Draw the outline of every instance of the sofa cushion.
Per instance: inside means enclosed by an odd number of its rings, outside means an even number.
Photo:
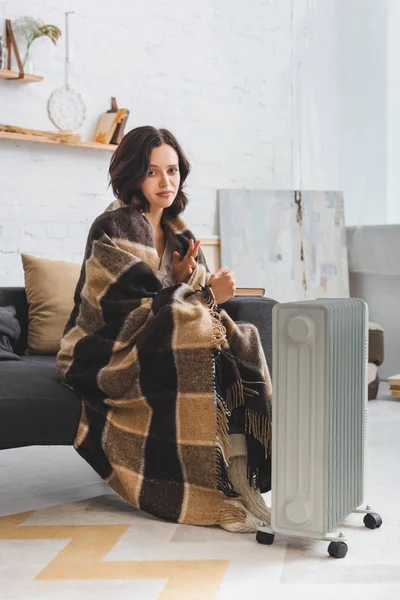
[[[72,445],[78,425],[81,409],[80,399],[70,390],[61,384],[58,378],[56,367],[55,356],[41,356],[22,356],[20,361],[0,362],[0,449],[32,445]]]
[[[375,379],[368,384],[368,400],[372,400],[377,398],[378,393],[379,389],[379,376],[377,375]]]
[[[81,268],[81,263],[51,260],[22,254],[22,260],[24,269],[26,293],[28,305],[29,317],[27,346],[29,354],[57,354],[65,326],[73,307],[73,299]]]
[[[19,356],[14,351],[15,346],[21,332],[21,329],[18,321],[16,317],[16,310],[14,306],[10,305],[5,307],[0,307],[0,361],[11,360],[19,360]]]
[[[26,349],[28,322],[28,307],[26,298],[25,287],[0,287],[0,307],[4,307],[10,305],[14,306],[16,310],[16,316],[21,328],[21,332],[14,349],[17,354],[23,354]]]
[[[229,315],[235,322],[244,322],[251,323],[256,326],[260,335],[261,342],[267,362],[271,378],[273,381],[272,364],[272,315],[273,307],[277,302],[271,298],[252,296],[236,296],[225,303],[220,305]]]
[[[369,326],[369,362],[373,363],[379,366],[383,363],[384,357],[384,329],[379,325],[370,321]]]

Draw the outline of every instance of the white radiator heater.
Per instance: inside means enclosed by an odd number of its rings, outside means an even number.
[[[271,545],[275,534],[321,539],[331,542],[328,549],[330,556],[341,558],[348,552],[344,534],[330,535],[351,512],[366,513],[364,524],[370,528],[380,527],[382,519],[368,506],[363,510],[359,508],[364,499],[365,445],[367,424],[368,306],[361,299],[319,299],[321,300],[279,304],[273,308],[273,332],[272,493],[271,526],[261,528],[257,534],[257,542]]]

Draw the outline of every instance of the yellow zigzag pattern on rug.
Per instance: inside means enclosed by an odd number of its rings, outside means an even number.
[[[36,576],[34,580],[110,580],[114,579],[127,580],[164,579],[168,580],[158,600],[214,600],[217,593],[229,561],[225,560],[165,561],[104,561],[104,557],[109,553],[121,537],[133,525],[73,525],[61,526],[53,525],[39,526],[23,525],[24,521],[31,517],[35,511],[30,511],[0,518],[0,540],[40,540],[71,539],[66,547]]]

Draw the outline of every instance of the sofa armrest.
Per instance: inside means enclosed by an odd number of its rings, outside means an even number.
[[[247,322],[256,326],[259,332],[263,349],[265,354],[271,377],[272,379],[272,309],[277,302],[270,298],[255,296],[236,296],[224,304],[220,305],[229,315],[235,322]]]

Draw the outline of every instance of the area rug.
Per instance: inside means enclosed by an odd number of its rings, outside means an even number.
[[[110,598],[110,594],[118,591],[117,600],[131,599],[152,600],[211,600],[216,598],[229,566],[238,576],[241,571],[240,562],[245,572],[251,555],[255,552],[255,560],[250,564],[263,568],[266,563],[265,548],[258,545],[253,534],[236,536],[237,546],[232,548],[233,535],[215,527],[192,527],[163,522],[131,507],[113,493],[83,501],[0,517],[0,560],[1,600],[65,599]],[[248,558],[240,559],[246,553]]]
[[[326,543],[277,536],[272,546],[258,545],[253,534],[231,534],[216,527],[193,527],[160,521],[132,508],[112,493],[92,498],[36,510],[0,517],[0,600],[135,600],[240,600],[254,598],[335,600],[339,597],[350,600],[362,597],[368,600],[391,600],[400,596],[399,550],[396,545],[400,531],[398,523],[386,516],[385,526],[378,531],[366,530],[359,515],[352,515],[342,528],[349,537],[349,554],[344,560],[328,558]]]

